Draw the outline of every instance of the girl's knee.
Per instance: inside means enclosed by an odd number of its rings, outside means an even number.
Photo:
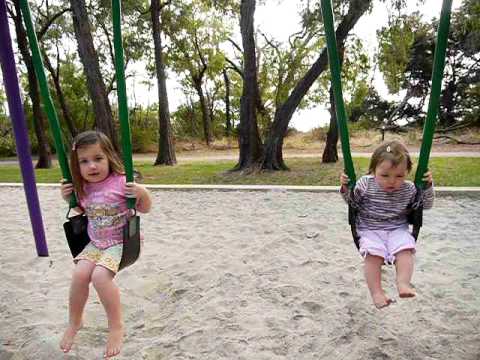
[[[91,281],[92,283],[95,287],[104,285],[104,284],[112,282],[114,275],[111,271],[101,266],[96,266],[93,272],[92,271]]]
[[[395,253],[395,257],[398,259],[400,257],[410,257],[414,255],[415,250],[411,248],[407,248],[409,249],[404,249],[399,251]]]
[[[365,262],[369,263],[373,263],[377,264],[377,263],[381,265],[385,261],[384,257],[383,257],[379,255],[368,253],[366,253],[365,258]]]
[[[88,283],[92,280],[91,279],[93,268],[93,266],[90,266],[90,264],[82,262],[78,262],[76,266],[73,273],[73,280],[77,282],[84,283]]]

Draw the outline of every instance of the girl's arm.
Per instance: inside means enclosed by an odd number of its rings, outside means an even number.
[[[127,197],[132,197],[136,198],[136,208],[139,212],[144,213],[148,213],[151,209],[152,204],[150,191],[143,186],[139,184],[131,182],[126,184],[125,193]]]
[[[427,171],[424,175],[423,179],[426,183],[426,187],[423,194],[423,207],[425,210],[430,209],[433,207],[434,199],[435,196],[433,184],[433,177],[431,171]]]
[[[73,192],[73,184],[69,182],[68,182],[64,179],[63,179],[60,181],[61,185],[61,195],[64,201],[69,202],[70,200],[70,198]]]
[[[70,202],[71,197],[73,193],[73,188],[74,190],[73,184],[68,182],[64,179],[62,179],[61,182],[61,195],[64,201],[68,203]],[[76,212],[80,214],[84,212],[84,210],[79,206],[76,207],[72,209]]]
[[[364,195],[368,186],[368,180],[365,176],[360,178],[356,183],[353,191],[347,186],[349,181],[348,176],[344,173],[342,173],[340,179],[341,186],[340,193],[345,202],[351,204],[357,204],[360,202]]]

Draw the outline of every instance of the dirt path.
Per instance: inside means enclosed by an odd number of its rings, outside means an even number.
[[[229,150],[201,150],[177,152],[177,160],[179,163],[188,162],[224,160],[238,160],[238,149],[231,149]],[[431,154],[431,157],[465,157],[480,158],[480,146],[470,147],[454,146],[436,148]],[[303,150],[295,149],[286,149],[283,154],[284,158],[321,158],[323,149],[307,149]],[[144,154],[134,154],[134,161],[145,162],[154,162],[156,157],[156,153],[146,153]],[[359,151],[355,149],[351,152],[353,157],[370,157],[372,150],[363,150]],[[18,164],[17,158],[8,158],[6,159],[0,159],[0,166],[5,165],[14,165]],[[419,156],[419,148],[410,148],[410,155]],[[34,156],[34,161],[37,159]]]
[[[207,161],[220,160],[238,160],[238,151],[217,151],[215,152],[184,152],[177,154],[177,162],[184,162]],[[453,152],[432,152],[430,157],[472,157],[476,158],[480,157],[480,151],[472,152],[474,151],[455,151]],[[322,151],[315,152],[311,150],[305,151],[288,151],[284,152],[283,157],[286,158],[321,158],[322,154]],[[153,154],[138,154],[134,155],[134,160],[139,161],[154,161],[157,154],[151,153]],[[352,157],[371,157],[371,152],[352,152]],[[414,151],[410,154],[414,156],[419,156],[419,151]],[[339,156],[342,157],[341,153]]]

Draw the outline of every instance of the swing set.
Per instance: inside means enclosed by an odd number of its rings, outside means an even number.
[[[48,256],[43,231],[34,174],[29,153],[29,145],[18,85],[6,11],[5,0],[0,0],[0,20],[2,47],[0,53],[10,111],[14,128],[27,199],[39,256]],[[438,112],[451,12],[452,0],[443,0],[435,50],[431,92],[426,121],[424,127],[419,159],[414,182],[417,189],[417,198],[414,203],[421,204],[422,192],[425,186],[422,178],[427,169]],[[341,142],[345,172],[350,179],[349,188],[353,189],[357,181],[350,150],[346,111],[342,93],[340,63],[337,49],[331,0],[320,0],[327,42],[327,47],[338,126]],[[51,98],[40,52],[27,0],[19,0],[26,27],[32,53],[35,71],[38,79],[45,109],[54,138],[56,150],[63,178],[70,182],[72,181],[57,115]],[[112,0],[112,12],[114,36],[115,65],[123,157],[127,182],[133,181],[133,166],[124,69],[123,51],[120,21],[121,15],[121,0]],[[89,240],[86,234],[85,216],[79,215],[68,219],[69,210],[77,206],[77,198],[72,194],[67,215],[68,220],[64,225],[72,255],[76,255]],[[135,214],[129,218],[124,231],[123,253],[120,269],[135,262],[139,254],[139,217]],[[408,220],[412,225],[412,235],[417,239],[422,222],[423,209],[421,205],[412,209]],[[355,245],[359,248],[359,238],[356,228],[356,209],[349,205],[349,221]],[[135,210],[135,199],[127,199],[128,208]]]
[[[63,178],[68,182],[73,182],[62,138],[59,120],[49,91],[48,84],[38,43],[27,0],[20,0],[20,7],[24,20],[30,45],[35,72],[37,76],[44,106],[53,136],[57,155]],[[114,56],[121,135],[122,153],[127,182],[134,182],[131,137],[129,122],[124,69],[124,59],[121,29],[121,0],[112,0],[112,13],[114,37]],[[120,270],[134,263],[138,258],[140,251],[140,218],[136,214],[135,206],[136,198],[127,198],[127,205],[130,215],[123,230],[124,236],[122,258],[119,266]],[[83,250],[90,240],[86,231],[87,219],[84,214],[69,217],[70,210],[78,206],[76,195],[72,193],[67,214],[67,220],[64,225],[64,229],[71,252],[74,257]],[[11,42],[6,15],[5,0],[0,0],[0,14],[3,35],[4,29],[7,36],[6,41],[11,51]],[[13,51],[2,52],[2,70],[4,63],[13,63],[13,68],[9,67],[4,73],[14,73],[16,79]],[[18,91],[17,95],[11,93],[17,106],[21,108],[21,100]],[[36,189],[33,177],[33,184],[25,184],[25,188],[30,187]],[[41,256],[49,256],[44,243],[44,250]],[[37,216],[41,217],[39,210],[31,219]],[[18,153],[24,152],[28,154],[28,147]],[[16,86],[18,90],[18,78]],[[10,92],[7,92],[10,100]],[[40,229],[36,227],[34,232]],[[24,133],[28,134],[25,128]]]
[[[443,75],[451,12],[452,0],[443,0],[441,14],[437,32],[437,39],[434,56],[434,64],[432,74],[432,84],[426,121],[424,127],[420,154],[414,181],[417,191],[416,197],[408,217],[409,222],[412,226],[412,236],[417,240],[422,222],[423,210],[421,201],[425,183],[422,179],[424,174],[428,169],[428,164],[439,106],[442,79]],[[327,47],[337,119],[343,154],[345,172],[350,180],[348,186],[352,191],[357,181],[350,150],[346,111],[342,93],[340,64],[334,27],[334,20],[331,0],[321,0],[321,6],[327,42]],[[357,210],[349,204],[348,220],[351,228],[353,240],[358,250],[359,247],[359,237],[356,227]]]

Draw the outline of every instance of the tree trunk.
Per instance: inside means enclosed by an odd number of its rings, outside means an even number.
[[[303,77],[297,84],[285,102],[276,110],[273,122],[269,133],[265,142],[265,155],[261,166],[265,169],[273,169],[278,170],[287,169],[282,157],[283,140],[289,123],[294,112],[303,98],[320,74],[327,68],[328,60],[327,48],[324,48],[319,57]],[[338,26],[336,32],[337,46],[345,41],[347,35],[371,4],[372,0],[351,0],[347,14]]]
[[[225,135],[227,138],[231,136],[232,125],[231,123],[230,102],[230,80],[227,71],[224,67],[223,72],[224,79],[225,85]]]
[[[339,136],[338,131],[337,119],[336,112],[336,105],[334,99],[333,89],[331,85],[329,92],[331,108],[330,106],[330,110],[331,118],[325,146],[324,151],[322,157],[322,163],[333,163],[337,162],[338,158],[337,144]]]
[[[333,87],[330,85],[329,94],[330,105],[330,110],[331,118],[324,151],[322,157],[322,163],[335,163],[338,159],[338,154],[337,145],[339,137],[338,130],[336,105],[334,97]],[[341,69],[344,60],[345,48],[343,41],[338,49],[339,56],[340,68]]]
[[[46,132],[45,117],[41,109],[40,100],[40,95],[37,82],[37,78],[34,70],[32,58],[29,51],[28,42],[26,31],[23,26],[22,17],[19,2],[19,0],[15,0],[14,3],[16,15],[12,15],[15,25],[18,46],[27,69],[28,79],[28,91],[32,104],[34,130],[38,141],[38,160],[35,167],[38,168],[52,168],[51,152]]]
[[[199,77],[195,76],[193,79],[194,85],[195,90],[196,90],[199,97],[200,107],[201,107],[202,119],[204,134],[204,138],[208,147],[213,141],[213,136],[208,107],[206,98],[203,91],[202,84],[202,80],[203,76]]]
[[[83,65],[87,81],[87,86],[93,106],[97,128],[108,136],[117,150],[119,149],[117,139],[112,113],[104,81],[101,74],[97,54],[94,47],[91,30],[85,3],[85,0],[70,0],[73,16],[73,25],[77,42],[80,58]]]
[[[55,70],[52,65],[48,57],[44,54],[43,58],[45,63],[45,65],[49,72],[53,80],[58,100],[59,101],[63,116],[63,118],[66,124],[70,134],[70,137],[73,138],[79,133],[75,126],[68,107],[65,96],[64,97],[63,91],[60,84],[60,78],[58,69],[60,65],[57,63],[58,68]]]
[[[254,22],[255,0],[241,0],[241,11],[240,25],[244,52],[243,57],[244,69],[243,90],[240,102],[240,115],[239,134],[238,138],[239,144],[239,161],[233,170],[245,170],[249,168],[258,166],[258,162],[262,159],[263,153],[262,145],[259,134],[256,116],[256,110],[258,93],[256,55],[254,35]]]
[[[438,118],[439,120],[439,124],[443,127],[447,127],[452,126],[455,122],[455,118],[453,114],[455,106],[455,95],[457,91],[457,84],[454,76],[453,80],[448,83],[445,88],[441,97],[441,105],[439,109],[439,114]]]
[[[155,56],[157,83],[158,87],[158,109],[159,135],[158,152],[154,165],[172,165],[176,164],[176,158],[174,142],[171,125],[169,110],[168,94],[167,92],[166,83],[165,66],[163,56],[163,49],[161,36],[160,15],[161,8],[158,0],[151,0],[151,15],[152,27],[155,51]]]

